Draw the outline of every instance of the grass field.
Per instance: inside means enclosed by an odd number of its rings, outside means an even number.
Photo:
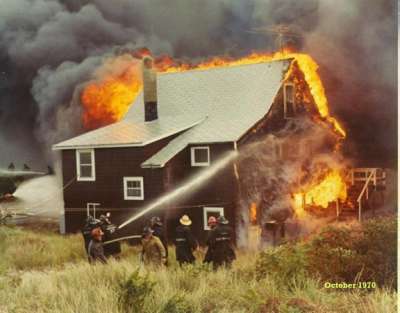
[[[273,267],[273,271],[269,270],[269,263],[264,265],[265,260],[273,260],[282,249],[271,250],[266,254],[268,258],[260,262],[261,256],[254,253],[238,252],[238,258],[231,270],[221,269],[215,272],[199,264],[181,269],[173,260],[173,249],[171,249],[170,266],[165,269],[156,270],[146,269],[140,266],[137,247],[123,246],[123,254],[120,261],[113,260],[107,265],[90,266],[86,261],[81,237],[77,235],[63,237],[53,233],[43,231],[39,233],[20,228],[0,227],[0,250],[2,254],[0,261],[0,313],[10,312],[57,312],[80,313],[92,312],[115,313],[121,312],[166,313],[210,312],[223,313],[255,312],[259,313],[280,312],[319,312],[344,312],[388,313],[397,311],[397,292],[391,287],[378,287],[372,290],[357,289],[351,290],[337,290],[324,288],[324,281],[316,276],[297,270],[296,264],[292,267],[283,263],[283,268]],[[201,252],[196,256],[201,257]]]

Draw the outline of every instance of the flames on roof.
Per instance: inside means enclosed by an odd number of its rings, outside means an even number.
[[[92,129],[118,121],[124,116],[131,104],[140,92],[142,85],[140,71],[138,71],[138,59],[132,59],[132,62],[125,65],[123,70],[107,75],[86,85],[81,94],[81,100],[84,110],[82,119],[84,126],[88,129]],[[345,137],[346,133],[340,124],[334,117],[330,116],[328,102],[323,85],[318,73],[318,66],[311,56],[306,54],[287,51],[272,54],[264,53],[253,53],[245,57],[237,59],[233,59],[226,57],[217,57],[195,64],[173,62],[173,59],[167,56],[163,56],[155,60],[155,66],[160,73],[183,72],[189,70],[204,70],[212,68],[225,67],[259,63],[292,58],[297,61],[298,66],[303,73],[317,107],[320,117],[328,122],[341,137]],[[107,66],[112,66],[113,63],[118,64],[118,57],[105,61]],[[149,54],[146,49],[140,52],[136,52],[136,57],[142,57]]]

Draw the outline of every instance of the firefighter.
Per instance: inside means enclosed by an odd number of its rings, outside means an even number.
[[[231,228],[228,224],[230,223],[224,216],[220,216],[217,220],[217,225],[214,229],[210,235],[209,242],[209,246],[212,250],[212,256],[211,260],[213,264],[214,270],[221,266],[230,267],[232,262],[236,259],[236,255],[232,246],[232,240],[233,232]]]
[[[166,252],[164,247],[160,239],[153,235],[153,230],[149,227],[145,227],[142,234],[142,244],[141,261],[146,265],[160,266],[165,265],[167,260],[166,257]]]
[[[156,216],[151,218],[151,228],[153,231],[153,235],[159,238],[163,245],[165,249],[166,253],[166,257],[168,260],[168,245],[167,240],[165,236],[163,225],[161,219],[158,217]]]
[[[176,236],[175,240],[176,250],[176,259],[181,266],[187,264],[194,263],[195,259],[193,252],[198,248],[198,244],[191,232],[190,225],[193,223],[187,215],[183,215],[179,220],[180,224],[176,229]]]
[[[86,253],[88,253],[88,246],[92,238],[92,234],[91,233],[93,229],[99,226],[100,222],[100,221],[94,218],[93,216],[89,215],[86,220],[85,224],[82,230],[82,235],[84,239],[84,245]]]
[[[206,243],[207,245],[207,250],[204,258],[203,263],[211,263],[212,259],[212,256],[213,248],[210,243],[210,239],[213,231],[217,225],[217,220],[214,216],[210,216],[207,223],[209,228],[210,228]]]
[[[103,242],[106,242],[111,240],[114,239],[114,234],[117,228],[116,225],[112,224],[110,220],[110,215],[111,215],[108,211],[106,215],[101,215],[100,218],[100,226],[104,234],[103,238]],[[104,245],[104,253],[107,258],[111,256],[118,258],[118,257],[121,252],[121,246],[120,242],[113,242]]]
[[[106,265],[107,261],[107,260],[104,254],[103,244],[102,241],[102,237],[104,234],[101,229],[100,227],[95,227],[91,232],[92,239],[89,243],[88,248],[88,252],[89,262],[91,263],[100,262]]]

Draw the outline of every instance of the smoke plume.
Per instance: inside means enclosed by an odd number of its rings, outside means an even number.
[[[396,80],[394,67],[396,51],[395,1],[380,0],[369,2],[361,0],[348,1],[288,0],[203,0],[144,1],[136,0],[1,0],[0,5],[0,139],[1,146],[0,163],[4,165],[16,158],[22,163],[27,160],[40,166],[50,158],[49,147],[54,143],[82,132],[80,93],[85,83],[95,78],[96,69],[110,56],[143,47],[149,48],[154,55],[167,54],[174,58],[194,61],[216,55],[240,56],[255,50],[277,50],[276,33],[258,30],[284,24],[296,35],[283,37],[283,42],[312,55],[319,64],[333,112],[348,130],[350,141],[356,143],[355,147],[349,146],[348,152],[358,159],[365,159],[371,165],[392,164],[396,159]],[[17,158],[12,151],[22,151]]]

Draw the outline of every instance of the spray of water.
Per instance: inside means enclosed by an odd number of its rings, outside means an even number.
[[[26,176],[42,176],[47,174],[44,172],[35,171],[27,170],[14,170],[0,169],[0,177],[7,177]]]
[[[171,201],[180,197],[185,194],[186,195],[191,191],[198,187],[218,172],[223,168],[237,156],[237,151],[232,151],[217,161],[211,166],[202,172],[198,175],[192,178],[185,183],[181,186],[173,191],[163,195],[151,203],[146,207],[123,223],[118,227],[120,229],[141,217],[145,214],[167,202]]]

